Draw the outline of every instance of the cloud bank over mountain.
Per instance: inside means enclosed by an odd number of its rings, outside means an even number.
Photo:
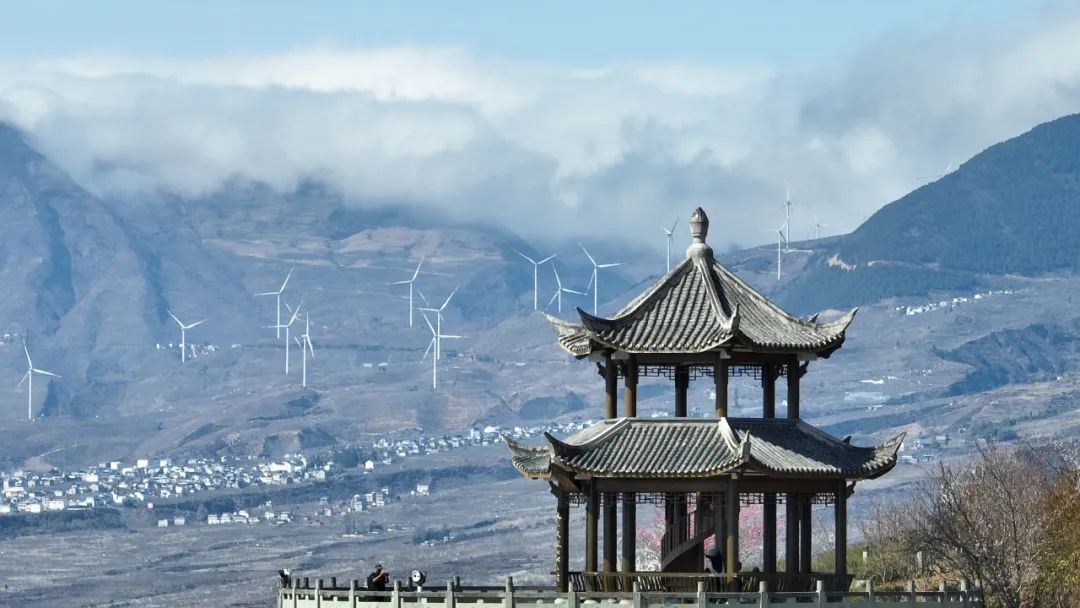
[[[0,63],[0,118],[28,132],[34,144],[89,189],[101,195],[136,199],[163,192],[191,195],[210,193],[232,177],[254,178],[286,191],[306,179],[323,180],[360,204],[406,204],[438,207],[466,218],[499,221],[531,237],[611,233],[652,238],[659,234],[658,225],[701,203],[713,210],[715,242],[747,244],[765,241],[782,219],[781,204],[787,182],[797,205],[793,237],[810,236],[816,218],[836,231],[851,229],[875,209],[994,142],[1080,107],[1080,12],[1052,8],[1025,22],[1002,23],[995,29],[957,24],[930,34],[897,31],[864,47],[841,66],[811,67],[672,63],[604,65],[586,68],[483,57],[459,48],[405,47],[358,49],[315,47],[284,52],[175,59],[123,56],[83,56]]]

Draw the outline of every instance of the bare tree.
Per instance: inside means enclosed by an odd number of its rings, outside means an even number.
[[[986,444],[978,446],[967,465],[960,466],[940,465],[919,488],[910,511],[913,549],[923,551],[939,569],[983,582],[987,591],[1006,608],[1026,608],[1037,606],[1040,570],[1051,550],[1045,532],[1051,517],[1045,505],[1051,482],[1052,469],[1037,450],[1015,449]]]

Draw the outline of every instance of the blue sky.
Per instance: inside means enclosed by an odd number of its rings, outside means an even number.
[[[679,2],[607,1],[585,2],[301,2],[237,0],[228,2],[141,0],[11,1],[2,2],[4,18],[0,23],[0,56],[27,58],[89,52],[149,53],[177,57],[222,53],[274,51],[320,44],[363,47],[392,45],[459,46],[481,53],[516,59],[577,64],[675,60],[712,63],[817,62],[834,60],[883,35],[947,28],[962,23],[997,22],[1031,10],[1032,3],[1013,0],[984,0],[957,3],[938,0],[873,1]]]
[[[941,0],[798,2],[316,2],[0,1],[0,119],[22,129],[39,149],[87,188],[103,197],[134,198],[159,194],[206,195],[238,176],[285,191],[313,178],[337,189],[357,205],[389,202],[439,208],[468,218],[496,219],[532,235],[583,236],[601,221],[626,234],[651,235],[677,211],[702,204],[726,219],[716,239],[744,245],[768,238],[778,224],[779,203],[789,187],[796,207],[792,238],[806,238],[818,220],[834,231],[850,230],[876,210],[997,142],[1080,108],[1080,9],[1069,4],[996,0],[946,2]]]

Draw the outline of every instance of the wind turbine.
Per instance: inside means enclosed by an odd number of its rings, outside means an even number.
[[[422,361],[427,357],[429,353],[432,353],[432,380],[433,390],[437,390],[438,368],[439,353],[441,352],[441,339],[461,339],[463,336],[441,334],[441,331],[431,324],[424,311],[429,309],[421,309],[422,315],[432,334],[432,339],[425,351]]]
[[[287,303],[285,303],[286,309],[290,311],[292,314],[288,323],[286,324],[278,324],[279,329],[285,329],[285,374],[289,374],[290,352],[290,330],[291,326],[296,320],[304,302],[301,300],[294,311]]]
[[[815,239],[820,239],[820,229],[823,227],[828,227],[830,224],[823,223],[819,220],[815,219]]]
[[[592,277],[590,283],[593,290],[594,301],[593,314],[596,315],[598,308],[598,270],[601,269],[614,267],[622,265],[622,263],[616,263],[598,264],[595,260],[583,245],[580,242],[579,245],[592,264],[593,268]]]
[[[306,388],[306,378],[307,358],[309,354],[313,360],[315,355],[310,338],[310,318],[309,313],[305,313],[305,324],[304,333],[298,338],[294,337],[294,339],[302,351],[302,387]]]
[[[551,303],[557,301],[557,310],[561,315],[561,297],[563,293],[570,293],[580,295],[584,295],[586,293],[563,287],[554,262],[552,265],[553,271],[557,285],[557,289],[547,304],[546,308],[550,308]]]
[[[437,308],[425,307],[418,308],[422,311],[428,311],[436,313],[436,327],[435,332],[441,334],[441,323],[443,319],[442,313],[446,308],[454,295],[455,295],[458,288],[456,286],[453,291],[446,298],[441,306]],[[435,359],[441,359],[441,351],[439,341],[436,341],[435,346]],[[425,320],[427,321],[426,315],[424,315]]]
[[[661,228],[665,232],[667,241],[666,245],[667,247],[667,271],[670,272],[671,268],[671,251],[673,243],[673,232],[678,222],[677,218],[670,229],[662,225]]]
[[[414,308],[413,299],[414,283],[417,278],[424,260],[423,256],[417,266],[412,276],[409,280],[394,282],[393,285],[398,285],[407,284],[409,287],[409,326],[413,327],[413,312]]]
[[[277,291],[267,292],[255,294],[257,296],[276,296],[276,318],[274,327],[277,327],[276,337],[280,339],[281,319],[281,297],[294,270],[290,269],[285,279],[280,287]]]
[[[538,270],[539,266],[553,259],[557,254],[552,255],[539,261],[537,261],[521,252],[515,249],[514,251],[534,265],[534,311],[538,309]]]
[[[24,341],[24,350],[29,368],[18,384],[17,388],[22,386],[23,382],[28,382],[28,390],[27,394],[28,408],[28,420],[32,422],[33,420],[32,414],[33,374],[36,373],[57,378],[62,377],[57,374],[44,370],[34,368],[32,361]]]
[[[782,238],[785,252],[789,250],[790,236],[790,218],[793,205],[790,199],[790,189],[786,184],[785,188],[786,192],[785,197],[785,201],[783,205],[785,212],[785,219],[780,231],[783,231]]]
[[[201,320],[191,324],[184,324],[169,310],[167,310],[168,313],[181,329],[181,336],[180,347],[182,358],[182,363],[186,362],[186,331],[195,327],[205,322],[206,319]]]

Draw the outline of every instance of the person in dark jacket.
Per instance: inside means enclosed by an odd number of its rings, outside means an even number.
[[[388,572],[384,571],[382,564],[377,564],[374,571],[369,574],[366,581],[367,590],[378,591],[385,591],[387,588],[389,577]]]

